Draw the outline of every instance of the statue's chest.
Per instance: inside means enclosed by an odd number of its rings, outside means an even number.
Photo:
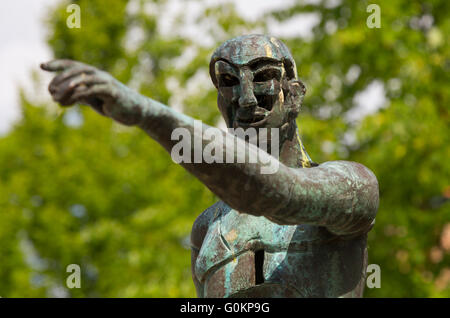
[[[255,252],[260,251],[267,253],[275,253],[281,255],[288,253],[298,253],[305,254],[310,253],[314,245],[324,240],[329,239],[330,235],[326,230],[320,227],[307,225],[293,225],[289,226],[276,224],[264,217],[258,217],[236,211],[223,204],[218,210],[211,222],[199,253],[195,266],[195,271],[197,278],[201,281],[204,279],[206,274],[211,273],[228,264],[238,263],[239,259],[245,260],[248,254],[254,255]],[[254,256],[249,256],[248,264],[243,266],[254,267]]]

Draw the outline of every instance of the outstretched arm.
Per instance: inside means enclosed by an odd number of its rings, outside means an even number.
[[[215,128],[202,124],[200,130],[195,127],[194,119],[177,112],[158,102],[137,93],[116,80],[110,75],[91,66],[78,62],[67,60],[57,60],[41,65],[44,70],[61,73],[53,79],[49,86],[49,90],[55,101],[65,106],[80,102],[88,104],[100,113],[126,125],[136,125],[144,130],[170,153],[173,147],[179,140],[172,140],[172,132],[177,128],[186,128],[192,138],[192,157],[195,152],[194,146],[199,146],[202,153],[207,145],[221,149],[224,156],[231,157],[233,163],[207,163],[203,161],[196,163],[181,163],[181,165],[194,175],[227,204],[238,211],[258,216],[263,215],[279,224],[293,224],[306,223],[324,226],[334,233],[341,235],[354,234],[368,230],[375,216],[378,205],[378,186],[375,176],[364,166],[354,163],[341,161],[325,163],[317,167],[306,169],[298,169],[287,167],[273,157],[241,139]],[[259,161],[255,163],[237,163],[241,152],[251,152]],[[222,136],[211,141],[202,137],[202,131],[209,129]],[[272,174],[261,173],[261,166],[278,167]],[[201,140],[200,144],[196,144],[195,140]]]

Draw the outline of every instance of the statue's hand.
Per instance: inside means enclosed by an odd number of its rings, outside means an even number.
[[[141,119],[141,109],[137,103],[140,95],[125,86],[114,78],[109,74],[94,67],[77,61],[63,60],[55,60],[41,64],[41,69],[52,72],[61,72],[49,83],[49,91],[55,101],[64,106],[68,106],[78,103],[88,104],[98,112],[105,116],[110,117],[126,125],[133,125],[138,124]]]

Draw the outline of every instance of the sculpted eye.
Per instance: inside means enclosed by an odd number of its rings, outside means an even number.
[[[274,79],[279,79],[281,74],[280,75],[280,71],[276,69],[268,69],[256,73],[254,77],[254,82],[263,82]]]
[[[219,78],[219,85],[223,87],[230,87],[239,84],[239,80],[236,77],[229,74],[221,74]]]

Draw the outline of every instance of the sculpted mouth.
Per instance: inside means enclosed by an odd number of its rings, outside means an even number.
[[[266,117],[264,114],[258,114],[254,113],[252,117],[248,118],[237,118],[237,121],[241,123],[244,123],[249,124],[258,122],[262,120]]]
[[[270,112],[265,109],[260,107],[256,107],[256,108],[252,115],[246,118],[244,118],[237,116],[236,119],[236,123],[240,126],[257,126],[264,123],[268,117],[271,112]]]

